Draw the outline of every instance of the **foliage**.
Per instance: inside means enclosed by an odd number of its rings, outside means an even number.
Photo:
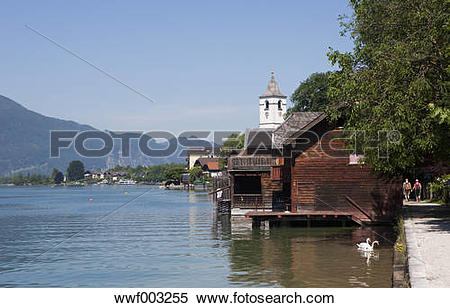
[[[300,83],[300,84],[291,97],[291,101],[294,103],[293,107],[289,108],[285,116],[286,118],[293,112],[318,111],[324,111],[330,104],[327,94],[329,83],[328,78],[331,72],[312,73],[307,79]]]
[[[152,166],[145,168],[145,174],[143,179],[148,182],[160,182],[168,180],[180,180],[182,173],[186,172],[185,165],[181,164],[169,163],[165,164]]]
[[[137,181],[141,181],[150,183],[155,182],[160,182],[168,180],[180,180],[183,173],[187,172],[184,164],[169,163],[167,164],[157,165],[148,167],[142,166],[138,166],[134,168],[130,166],[117,166],[107,171],[110,172],[127,172],[127,177]],[[0,178],[0,184],[31,185],[36,185],[53,183],[58,184],[62,183],[64,179],[64,174],[57,169],[53,169],[51,177],[48,177],[36,174],[24,176],[23,174],[19,174],[13,177]],[[70,179],[68,174],[69,181],[77,181],[84,178],[84,166],[82,169],[78,162],[72,162],[67,169],[69,175],[69,170],[78,170],[77,176],[73,175],[74,171],[70,171],[73,177]],[[111,179],[108,175],[106,179]],[[96,182],[92,180],[88,182]]]
[[[399,217],[397,221],[397,223],[394,227],[394,229],[397,235],[397,240],[393,248],[405,255],[406,255],[406,239],[404,227],[404,221],[403,217]]]
[[[169,180],[169,179],[176,180],[181,180],[181,175],[185,172],[185,168],[183,165],[179,166],[175,165],[176,166],[173,166],[164,170],[163,173],[163,178]]]
[[[220,155],[221,157],[225,157],[229,156],[234,152],[236,151],[244,148],[245,136],[245,134],[238,135],[236,134],[231,134],[223,144],[220,151]]]
[[[0,184],[4,184],[25,185],[42,185],[47,184],[50,182],[50,178],[47,176],[39,174],[30,174],[24,175],[20,172],[19,174],[9,177],[0,178]]]
[[[53,168],[52,171],[50,178],[53,179],[54,179],[56,175],[59,171],[57,168]]]
[[[227,157],[219,157],[218,161],[219,163],[219,169],[221,170],[225,169],[227,162]]]
[[[189,174],[191,182],[192,182],[198,179],[202,176],[203,172],[203,171],[200,167],[196,166],[198,167],[193,167],[193,168],[189,170]]]
[[[450,204],[450,188],[449,184],[450,178],[450,174],[447,174],[437,178],[431,183],[430,184],[430,189],[432,193],[432,201],[436,201],[440,202],[444,204]]]
[[[64,180],[64,174],[60,171],[59,171],[54,175],[56,176],[52,177],[53,180],[55,184],[61,184]]]
[[[359,141],[365,149],[365,160],[376,170],[388,174],[398,174],[422,164],[425,159],[446,160],[450,157],[449,137],[450,115],[448,90],[450,85],[449,76],[450,71],[449,62],[450,51],[449,42],[449,7],[450,1],[428,0],[349,0],[355,12],[351,18],[342,18],[343,35],[350,35],[354,42],[354,52],[343,53],[332,50],[328,53],[331,64],[339,66],[339,71],[331,73],[328,94],[330,101],[337,103],[344,103],[349,107],[330,110],[329,115],[332,120],[345,115],[347,129],[365,130],[365,139]],[[367,149],[372,145],[370,140],[378,140],[378,131],[395,130],[400,133],[400,140],[393,138],[377,144],[380,150],[389,155],[388,159],[380,157],[375,148]]]
[[[70,163],[67,169],[67,176],[69,181],[75,181],[83,179],[85,170],[84,168],[84,164],[80,161],[78,160],[77,160],[70,162]]]
[[[53,168],[50,178],[50,180],[54,182],[55,184],[59,184],[63,182],[64,180],[64,174],[56,168]]]

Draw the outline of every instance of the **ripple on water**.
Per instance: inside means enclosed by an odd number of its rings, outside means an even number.
[[[392,237],[392,229],[322,228],[313,229],[283,228],[262,231],[236,227],[231,228],[229,220],[215,216],[208,194],[192,194],[182,191],[166,191],[153,187],[92,187],[83,188],[50,187],[0,187],[0,286],[19,287],[218,287],[237,286],[260,287],[390,287],[392,250],[388,242]],[[379,257],[368,260],[355,249],[354,243],[362,241],[368,236],[381,240],[382,244],[377,251]],[[150,191],[99,222],[98,220],[146,190]]]

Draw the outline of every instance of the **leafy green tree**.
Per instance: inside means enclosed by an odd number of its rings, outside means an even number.
[[[55,168],[53,168],[52,171],[51,175],[51,179],[54,179],[56,175],[59,171],[59,169]]]
[[[245,134],[238,135],[236,134],[231,134],[224,143],[221,148],[220,152],[220,156],[222,157],[226,157],[236,151],[244,148],[245,136]]]
[[[21,173],[20,173],[13,176],[9,177],[0,178],[0,183],[3,184],[25,185],[37,185],[48,184],[50,181],[50,177],[39,174],[27,174],[26,176]]]
[[[328,78],[331,72],[319,73],[314,73],[308,77],[305,81],[301,82],[300,84],[291,97],[291,101],[293,102],[293,106],[287,110],[286,117],[287,117],[293,112],[316,111],[324,111],[330,104],[327,94],[329,83]]]
[[[342,53],[331,49],[328,55],[332,64],[338,66],[339,70],[331,74],[328,94],[331,101],[340,103],[344,102],[348,107],[330,111],[330,117],[334,119],[341,115],[345,116],[347,129],[365,130],[365,138],[358,140],[365,150],[365,159],[373,168],[386,174],[402,173],[410,168],[422,165],[428,159],[448,161],[450,156],[449,143],[450,138],[449,81],[450,32],[449,13],[450,1],[426,0],[349,0],[355,12],[351,18],[342,18],[343,34],[349,34],[354,42],[353,52]],[[374,145],[368,140],[377,140],[382,130],[397,130],[401,135],[400,141],[393,137],[391,142],[381,142],[377,144],[382,153],[388,153],[388,159],[379,157],[377,150],[367,148]]]
[[[52,177],[53,180],[55,184],[59,184],[63,182],[64,180],[64,176],[62,172],[60,171],[59,171],[54,175],[56,176]]]
[[[203,172],[203,170],[199,167],[193,167],[193,168],[189,170],[189,174],[191,182],[196,180],[200,178],[202,176]]]
[[[172,179],[175,180],[180,180],[181,178],[181,174],[185,172],[186,171],[184,166],[174,165],[175,166],[170,166],[170,167],[164,170],[163,175],[164,179],[168,180]]]
[[[75,160],[70,163],[67,169],[67,174],[69,182],[70,181],[76,181],[82,179],[83,179],[85,170],[84,168],[84,164],[80,161],[79,160]]]
[[[24,185],[26,182],[25,176],[21,173],[19,174],[15,176],[14,176],[12,181],[14,185]]]
[[[166,164],[151,166],[144,168],[145,169],[138,172],[143,172],[143,179],[148,182],[153,182],[155,181],[160,182],[166,180],[176,179],[179,180],[182,173],[186,172],[184,164],[167,163],[169,164]],[[137,172],[136,170],[132,172]]]
[[[148,167],[147,172],[146,170],[145,180],[150,182],[153,181],[163,181],[164,179],[163,173],[164,167],[163,165],[155,165],[157,166],[152,166]]]
[[[134,177],[138,178],[143,176],[145,174],[146,170],[145,166],[139,165],[132,170],[133,177]]]

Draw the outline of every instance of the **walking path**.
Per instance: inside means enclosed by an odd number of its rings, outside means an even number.
[[[441,206],[437,204],[427,203],[405,202],[405,229],[408,257],[409,272],[411,287],[450,287],[450,206]]]

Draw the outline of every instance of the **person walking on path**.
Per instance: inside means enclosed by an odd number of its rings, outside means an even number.
[[[409,179],[405,179],[405,182],[403,184],[403,193],[406,200],[407,201],[409,201],[410,193],[412,189],[411,183],[407,180]]]
[[[416,202],[420,202],[420,199],[422,186],[418,179],[416,179],[416,181],[413,187],[414,193],[415,191]]]

